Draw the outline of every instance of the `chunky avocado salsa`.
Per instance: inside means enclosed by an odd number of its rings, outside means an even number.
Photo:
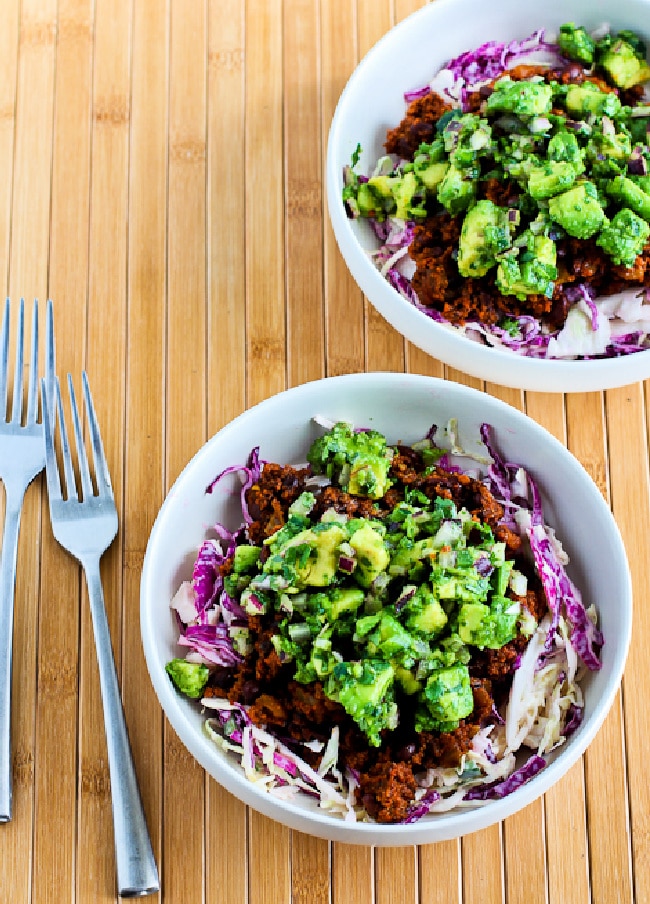
[[[650,108],[643,87],[650,77],[644,42],[632,31],[588,33],[584,27],[566,22],[553,40],[539,32],[517,45],[488,44],[451,61],[427,87],[406,96],[410,103],[402,123],[387,132],[384,156],[365,174],[358,173],[360,146],[344,171],[343,199],[349,217],[369,220],[381,244],[373,260],[396,289],[432,318],[455,326],[476,340],[531,356],[569,358],[610,356],[640,351],[650,346],[650,308],[645,299],[650,280],[650,177],[648,173]]]
[[[545,758],[579,723],[583,705],[579,678],[584,668],[599,668],[600,632],[566,573],[558,541],[544,525],[538,488],[522,468],[501,461],[486,424],[481,431],[487,454],[477,463],[459,450],[454,422],[447,426],[448,449],[435,441],[436,430],[414,445],[390,445],[382,434],[335,422],[311,445],[303,468],[262,462],[256,449],[246,466],[227,469],[215,482],[238,470],[242,478],[242,526],[233,534],[220,524],[199,550],[192,579],[181,586],[173,601],[186,654],[167,663],[168,675],[180,692],[200,701],[208,714],[204,729],[217,744],[238,756],[249,778],[276,794],[317,793],[323,806],[347,818],[390,822],[409,821],[467,800],[483,800],[509,793],[545,766]]]

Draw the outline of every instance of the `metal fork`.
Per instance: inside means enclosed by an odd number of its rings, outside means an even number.
[[[29,379],[27,393],[27,408],[23,424],[24,300],[20,300],[11,418],[7,421],[10,302],[7,298],[4,311],[0,357],[0,476],[5,486],[6,500],[5,519],[0,570],[0,822],[10,821],[12,814],[11,692],[12,669],[13,619],[17,551],[22,505],[26,489],[45,465],[45,450],[43,438],[43,425],[38,419],[38,303],[34,302],[29,363]],[[54,340],[52,303],[48,300],[46,310],[46,380],[51,381],[54,375]]]
[[[123,897],[133,897],[155,893],[159,890],[159,881],[136,776],[120,694],[104,602],[100,571],[100,558],[116,536],[118,521],[111,482],[87,377],[85,371],[82,375],[84,403],[88,424],[97,492],[95,493],[72,381],[68,374],[70,403],[81,486],[81,498],[78,494],[58,379],[53,382],[51,390],[42,380],[42,392],[47,484],[53,534],[59,543],[81,563],[86,576],[99,670],[107,745],[112,801],[118,894]],[[58,414],[65,486],[64,499],[53,439]]]

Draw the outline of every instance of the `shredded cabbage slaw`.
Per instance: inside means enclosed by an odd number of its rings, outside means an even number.
[[[604,641],[592,607],[585,607],[579,591],[566,573],[568,558],[552,528],[545,524],[540,493],[530,474],[521,465],[503,461],[487,423],[480,428],[487,456],[465,452],[458,444],[453,420],[446,428],[451,447],[442,458],[444,466],[480,476],[505,510],[503,522],[527,540],[531,557],[548,599],[548,614],[534,629],[526,648],[516,663],[507,705],[473,737],[471,748],[454,768],[428,769],[415,776],[419,787],[405,822],[414,822],[423,816],[486,803],[512,793],[545,767],[548,754],[557,749],[580,725],[585,707],[580,682],[586,671],[600,669],[599,651]],[[221,749],[236,758],[248,779],[269,794],[287,800],[306,794],[317,800],[320,808],[347,821],[372,821],[355,797],[359,777],[350,768],[342,772],[338,764],[338,727],[333,728],[327,745],[315,740],[304,744],[304,748],[322,755],[316,770],[299,754],[300,744],[276,736],[250,721],[246,706],[220,698],[203,697],[204,733]],[[207,489],[208,493],[228,474],[238,474],[242,484],[242,525],[235,533],[215,524],[216,538],[206,539],[197,556],[191,581],[183,582],[171,602],[179,627],[179,644],[188,649],[186,659],[209,666],[232,666],[243,658],[238,650],[238,629],[246,626],[247,615],[226,592],[218,567],[230,556],[239,539],[245,540],[246,526],[252,520],[245,503],[244,492],[260,474],[264,464],[256,447],[245,466],[231,467],[217,476]],[[427,433],[430,440],[436,433],[436,426]],[[324,418],[314,418],[319,424],[328,423]]]

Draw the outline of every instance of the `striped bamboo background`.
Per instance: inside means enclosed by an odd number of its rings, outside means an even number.
[[[394,23],[422,4],[421,0],[0,0],[0,281],[9,296],[55,300],[58,373],[89,371],[120,510],[120,534],[103,561],[105,593],[129,729],[163,887],[159,900],[175,904],[548,904],[646,904],[650,899],[650,784],[647,779],[650,723],[646,712],[650,683],[644,644],[650,635],[648,445],[648,384],[586,395],[526,394],[467,378],[409,346],[373,312],[349,277],[328,225],[322,179],[328,126],[339,94],[360,56]],[[589,752],[554,790],[507,822],[458,841],[416,848],[378,849],[332,845],[277,826],[241,805],[194,764],[164,719],[148,679],[139,636],[139,578],[148,533],[166,490],[203,441],[244,408],[290,385],[332,374],[365,370],[408,370],[472,384],[523,409],[568,445],[594,477],[618,519],[629,554],[635,589],[634,637],[622,693]],[[110,797],[95,655],[81,572],[52,538],[42,478],[27,493],[20,538],[14,656],[14,820],[0,827],[0,903],[5,904],[95,904],[116,899]]]

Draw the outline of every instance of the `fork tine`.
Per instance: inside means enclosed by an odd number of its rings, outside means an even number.
[[[48,386],[45,378],[41,378],[41,390],[45,447],[47,488],[50,500],[60,501],[62,497],[60,477],[56,460],[54,444],[54,426],[55,422],[54,409],[57,400],[53,397],[59,388],[53,384]],[[52,403],[52,413],[49,412]]]
[[[61,441],[62,456],[64,469],[66,488],[67,500],[78,500],[76,483],[72,461],[72,455],[66,425],[61,394],[59,379],[55,378],[55,387],[57,408]]]
[[[15,366],[12,411],[11,420],[15,423],[20,423],[22,418],[23,364],[24,326],[24,299],[21,298],[19,309],[19,317],[17,329],[17,342]]]
[[[26,420],[26,425],[31,425],[36,423],[38,411],[38,303],[35,299],[33,309],[30,358],[29,369],[29,377]]]
[[[88,380],[87,373],[82,371],[82,380],[85,406],[89,425],[98,493],[99,497],[106,496],[113,498],[113,493],[109,470],[105,454]]]
[[[54,334],[53,305],[52,300],[48,299],[46,307],[46,349],[45,372],[46,379],[53,383],[55,371],[55,343]]]
[[[7,412],[8,367],[9,351],[9,334],[10,312],[10,299],[6,298],[2,328],[2,345],[0,361],[0,400],[2,420],[6,420]]]
[[[94,495],[88,460],[81,427],[81,423],[71,375],[68,373],[68,387],[70,399],[76,447],[77,451],[82,491],[82,499],[87,499]]]

